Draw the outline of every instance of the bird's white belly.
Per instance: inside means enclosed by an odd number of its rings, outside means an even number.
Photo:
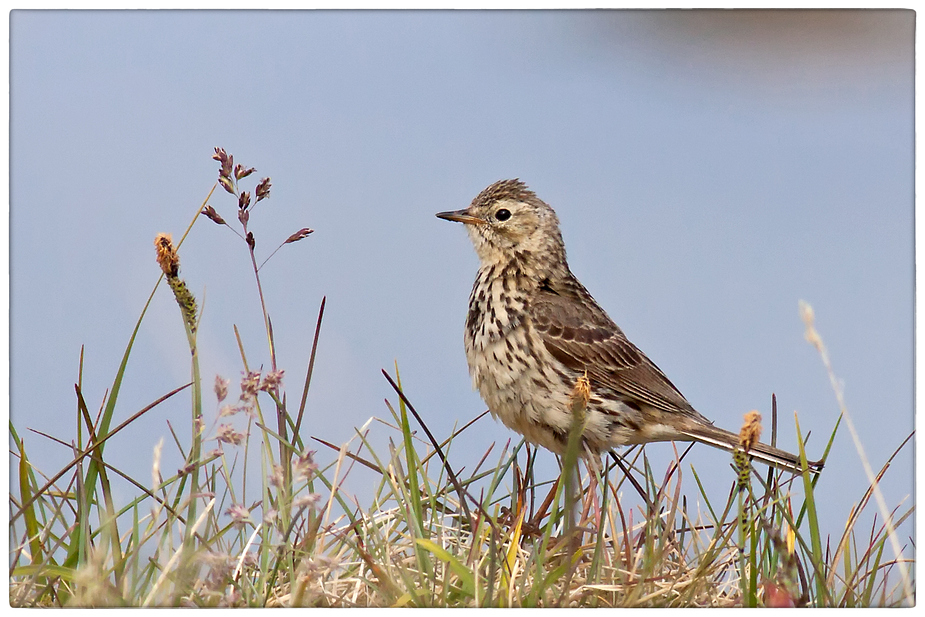
[[[474,387],[478,390],[493,415],[508,427],[524,435],[528,441],[541,445],[555,452],[561,451],[561,444],[554,433],[567,434],[571,421],[568,392],[573,384],[564,384],[561,376],[550,369],[552,358],[537,358],[537,355],[547,354],[545,348],[532,347],[532,353],[523,352],[528,348],[523,328],[516,328],[499,338],[478,337],[467,348],[467,357]]]

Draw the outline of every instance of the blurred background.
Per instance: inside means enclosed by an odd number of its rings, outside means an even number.
[[[634,342],[658,364],[700,412],[736,431],[746,411],[759,409],[769,427],[771,393],[777,393],[780,411],[779,446],[796,450],[795,411],[812,457],[820,456],[838,417],[838,404],[817,351],[805,341],[797,301],[809,301],[872,466],[877,470],[913,430],[914,12],[908,11],[600,11],[11,12],[11,419],[36,464],[50,474],[71,459],[70,450],[26,430],[32,427],[70,443],[76,436],[75,382],[84,345],[83,390],[92,414],[105,398],[139,314],[159,274],[152,243],[157,232],[182,233],[218,177],[212,149],[219,145],[258,173],[242,183],[272,177],[272,196],[255,207],[250,222],[261,258],[302,226],[317,230],[307,239],[285,247],[260,271],[290,400],[299,400],[320,300],[328,300],[303,431],[340,445],[371,417],[390,418],[383,399],[397,400],[379,370],[398,367],[405,391],[432,431],[442,438],[486,409],[469,381],[462,340],[467,301],[478,263],[462,227],[437,220],[434,212],[465,207],[480,190],[497,179],[519,177],[558,212],[573,271]],[[182,275],[204,308],[198,340],[207,393],[216,374],[231,379],[233,397],[243,368],[232,326],[238,326],[251,366],[269,366],[263,321],[245,244],[228,230],[200,217],[180,251]],[[119,400],[114,425],[189,378],[189,352],[179,312],[167,286],[160,287],[140,329]],[[161,405],[108,443],[107,459],[138,477],[149,478],[154,445],[165,438],[165,471],[182,465],[167,425],[189,439],[189,398],[184,393]],[[841,427],[817,490],[824,530],[837,535],[868,484],[849,433]],[[471,469],[493,441],[497,450],[514,435],[487,417],[461,436],[450,452],[453,465]],[[723,502],[734,477],[728,454],[697,445],[688,456],[712,496]],[[913,500],[913,448],[908,444],[885,477],[883,489],[889,507]],[[235,221],[236,200],[219,188],[209,201],[228,222]],[[356,470],[347,484],[361,502],[376,478]],[[671,444],[646,448],[657,471],[675,457]],[[537,474],[556,477],[556,458],[543,452]],[[395,434],[374,423],[370,439],[383,448]],[[206,399],[207,426],[219,410],[211,394]],[[689,474],[685,486],[693,505],[701,501]],[[319,444],[320,463],[336,456]]]

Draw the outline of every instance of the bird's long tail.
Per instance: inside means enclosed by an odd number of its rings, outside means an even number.
[[[712,425],[703,424],[689,427],[679,431],[690,439],[732,452],[739,448],[739,435]],[[748,454],[753,458],[779,469],[791,472],[799,473],[803,470],[798,456],[777,448],[761,443],[756,443],[749,449]],[[819,473],[823,467],[823,461],[808,461],[808,470],[813,473]]]

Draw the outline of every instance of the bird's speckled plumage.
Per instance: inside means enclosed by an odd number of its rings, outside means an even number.
[[[739,436],[718,428],[696,411],[656,365],[631,343],[569,269],[556,213],[519,180],[503,180],[486,187],[465,210],[437,214],[441,218],[465,223],[481,264],[471,293],[465,331],[465,350],[473,382],[494,416],[532,442],[562,455],[571,423],[569,399],[578,378],[587,373],[591,388],[583,441],[588,454],[595,455],[617,446],[672,440],[696,440],[729,450],[735,449]],[[750,454],[782,469],[799,469],[799,457],[759,443]]]

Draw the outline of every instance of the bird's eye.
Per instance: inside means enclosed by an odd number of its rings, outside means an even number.
[[[495,218],[499,221],[504,221],[508,220],[511,216],[511,212],[508,210],[503,208],[498,210],[495,214]]]

